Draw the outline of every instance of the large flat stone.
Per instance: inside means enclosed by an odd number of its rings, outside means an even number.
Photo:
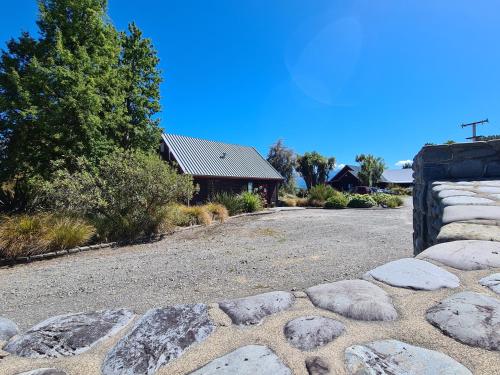
[[[249,345],[240,348],[234,351],[214,360],[198,370],[191,373],[191,375],[269,375],[292,375],[291,371],[268,347],[259,345]]]
[[[19,333],[19,331],[17,325],[12,321],[6,318],[0,317],[0,342],[9,340],[12,337]]]
[[[336,320],[319,316],[303,316],[288,322],[284,329],[284,334],[288,342],[293,346],[303,351],[307,351],[326,345],[342,334],[345,330],[345,326],[340,322]]]
[[[307,294],[315,306],[331,311],[335,312],[347,317],[360,320],[375,321],[391,321],[397,319],[397,313],[388,294],[384,290],[373,284],[364,280],[345,280],[332,283],[317,285],[306,290]]]
[[[494,200],[482,197],[468,196],[450,196],[442,199],[441,203],[445,206],[468,205],[493,205],[496,203]]]
[[[387,374],[395,375],[472,375],[472,373],[464,366],[445,354],[435,351],[415,346],[395,340],[382,340],[360,345],[351,346],[345,350],[345,357],[346,367],[348,374],[365,375]]]
[[[265,317],[287,309],[293,305],[294,301],[294,296],[290,293],[282,291],[276,291],[238,299],[224,301],[219,303],[219,307],[231,318],[234,324],[242,326],[260,324]]]
[[[445,224],[453,222],[462,221],[481,219],[486,220],[500,220],[500,206],[485,206],[463,205],[459,205],[455,206],[448,206],[444,208],[442,218],[442,223]]]
[[[462,292],[450,296],[428,310],[425,316],[429,322],[438,328],[445,334],[465,344],[490,350],[500,350],[500,300],[490,297],[486,295],[473,292]]]
[[[500,187],[486,186],[480,186],[476,188],[476,191],[483,193],[494,194],[500,194]]]
[[[427,260],[433,260],[454,268],[464,270],[476,270],[500,267],[500,242],[467,240],[465,241],[459,241],[437,244],[425,250],[417,256],[418,259]]]
[[[493,291],[498,294],[500,294],[500,273],[496,273],[483,278],[479,280],[480,284],[489,288]]]
[[[62,315],[50,318],[36,325],[24,334],[13,337],[3,349],[9,353],[23,357],[32,358],[39,358],[73,356],[85,352],[98,343],[110,337],[118,332],[133,319],[134,315],[132,311],[124,309],[117,310],[106,310],[94,312]]]
[[[204,341],[213,331],[215,327],[208,314],[207,306],[203,304],[188,304],[150,310],[135,324],[134,328],[109,351],[102,365],[102,375],[149,375],[153,374],[162,366],[179,357],[192,345]]]
[[[457,189],[451,189],[447,190],[443,190],[439,191],[438,196],[441,199],[457,196],[475,196],[476,194],[475,192],[462,189],[461,190]]]
[[[372,277],[377,280],[392,286],[421,290],[434,290],[442,288],[455,288],[459,286],[460,282],[457,276],[431,263],[417,259],[411,258],[404,258],[384,264],[366,273],[364,277]]]
[[[20,373],[17,375],[67,375],[67,373],[61,370],[53,368],[40,368],[42,369],[38,369],[26,372]]]
[[[442,227],[441,228],[436,240],[439,243],[463,240],[472,240],[495,241],[500,241],[500,226],[496,225],[496,223],[492,225],[475,223],[476,222],[457,222],[448,224]]]

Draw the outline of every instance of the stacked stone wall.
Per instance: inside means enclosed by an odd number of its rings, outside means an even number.
[[[500,176],[500,140],[493,141],[432,146],[426,146],[415,156],[413,165],[415,182],[413,195],[414,211],[413,220],[414,232],[413,236],[414,244],[414,253],[418,254],[427,248],[435,244],[443,224],[442,219],[444,208],[442,202],[438,199],[433,187],[437,181],[460,182],[498,180]]]

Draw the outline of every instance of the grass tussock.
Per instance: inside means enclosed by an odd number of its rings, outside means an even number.
[[[226,207],[220,204],[214,203],[208,203],[205,207],[207,210],[212,216],[212,220],[214,221],[218,221],[222,223],[229,217],[229,213]]]
[[[212,222],[212,216],[209,212],[205,206],[181,206],[181,210],[188,218],[189,225],[210,225]]]
[[[0,222],[0,257],[11,258],[41,254],[57,250],[67,249],[82,245],[88,242],[95,235],[95,228],[84,221],[85,220],[70,217],[58,216],[50,214],[35,214],[31,215],[23,214],[24,215],[7,216],[2,218]]]

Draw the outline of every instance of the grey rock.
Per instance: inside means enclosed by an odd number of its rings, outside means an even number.
[[[280,291],[276,291],[243,298],[225,301],[219,303],[219,307],[231,318],[233,323],[240,326],[260,324],[265,317],[270,315],[287,309],[293,305],[295,298],[291,293]]]
[[[452,178],[473,178],[473,177],[477,178],[482,176],[484,168],[483,161],[478,159],[467,159],[469,160],[464,160],[451,164],[449,172]]]
[[[135,324],[134,328],[111,349],[106,356],[102,366],[102,374],[107,375],[121,374],[119,375],[153,374],[162,366],[179,357],[192,345],[203,341],[214,331],[215,327],[208,314],[207,306],[203,304],[186,304],[150,310]]]
[[[114,335],[132,320],[134,316],[132,311],[124,309],[106,310],[94,312],[62,315],[50,318],[37,324],[24,334],[13,337],[5,346],[4,350],[18,356],[30,358],[42,358],[68,356],[73,356],[85,352],[98,343]]]
[[[438,244],[427,249],[417,256],[418,259],[427,260],[433,260],[454,268],[464,270],[476,270],[500,267],[500,243],[490,241],[466,240]]]
[[[316,356],[314,357],[310,357],[306,359],[305,364],[309,375],[327,375],[331,373],[329,365],[320,357]]]
[[[256,345],[249,345],[240,348],[221,357],[214,360],[203,367],[191,373],[191,375],[257,375],[292,375],[291,370],[281,361],[279,357],[266,346]]]
[[[452,189],[448,189],[450,190],[443,190],[439,191],[438,196],[441,200],[442,199],[455,196],[475,196],[476,194],[475,192],[464,190]]]
[[[397,313],[388,294],[382,289],[375,285],[365,280],[345,280],[332,283],[318,285],[305,290],[314,305],[321,308],[338,313],[347,317],[360,320],[375,321],[391,321],[397,319]]]
[[[0,341],[6,341],[10,339],[12,337],[18,334],[19,332],[17,325],[12,321],[6,318],[0,317]]]
[[[476,188],[477,191],[483,193],[496,194],[500,194],[500,187],[486,186],[478,186],[480,187]]]
[[[500,294],[500,273],[496,273],[483,278],[479,280],[480,284],[489,288],[493,291],[498,294]]]
[[[410,258],[404,258],[384,264],[368,272],[364,277],[372,277],[377,280],[392,286],[421,290],[434,290],[442,288],[455,288],[459,286],[460,282],[457,276],[433,264],[418,259]]]
[[[284,329],[284,334],[288,342],[293,346],[303,351],[311,350],[325,345],[332,341],[339,336],[345,331],[345,326],[340,322],[336,320],[319,316],[303,316],[288,322]]]
[[[446,206],[443,211],[442,222],[444,224],[459,221],[473,220],[477,219],[492,220],[500,220],[500,206],[485,206],[463,205],[458,205],[456,206]]]
[[[428,310],[425,316],[429,322],[440,329],[443,333],[463,343],[473,346],[491,350],[500,350],[500,300],[488,296],[473,292],[462,292],[450,296]]]
[[[461,185],[449,183],[444,183],[442,184],[433,186],[432,189],[433,192],[440,192],[446,190],[462,190],[469,191],[473,188],[472,187],[468,185]]]
[[[17,375],[66,375],[68,374],[64,371],[58,369],[52,368],[40,368],[42,369],[38,369],[26,372],[20,373]]]
[[[472,373],[464,366],[445,354],[435,351],[415,346],[395,340],[382,340],[361,345],[357,345],[349,347],[345,350],[345,358],[347,373],[359,375],[376,375],[380,374],[401,375],[472,375]]]
[[[466,205],[491,205],[495,204],[495,201],[491,199],[481,197],[467,196],[450,196],[452,197],[447,197],[442,200],[442,204],[445,206]]]
[[[496,225],[481,224],[472,222],[457,222],[448,224],[442,227],[441,228],[436,240],[439,243],[463,240],[467,240],[500,241],[500,226]]]

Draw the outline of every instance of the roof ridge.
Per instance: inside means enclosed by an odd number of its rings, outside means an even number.
[[[210,142],[218,144],[230,145],[235,146],[247,148],[251,148],[256,149],[252,146],[242,145],[241,144],[225,142],[212,140],[210,139],[203,138],[191,136],[187,136],[178,134],[164,132],[163,135],[168,136],[172,136],[184,138],[187,138],[195,140]]]

